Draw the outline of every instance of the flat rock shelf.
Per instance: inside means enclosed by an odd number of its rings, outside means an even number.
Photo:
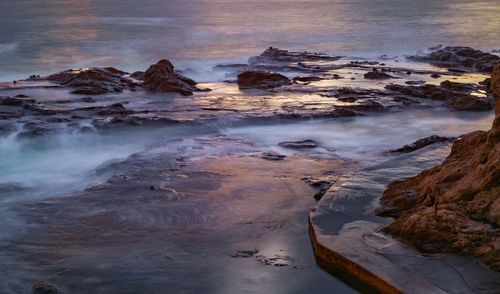
[[[418,151],[398,157],[387,162],[368,168],[345,177],[330,189],[309,216],[309,228],[317,262],[323,268],[337,275],[363,292],[400,293],[500,293],[500,273],[493,271],[469,256],[448,253],[434,254],[422,254],[412,247],[380,231],[393,219],[376,216],[373,211],[387,184],[397,179],[413,176],[423,170],[439,164],[448,155],[450,146],[447,142],[426,147]]]

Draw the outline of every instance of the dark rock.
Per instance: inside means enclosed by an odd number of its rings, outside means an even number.
[[[260,55],[249,59],[249,63],[252,65],[262,62],[277,62],[288,63],[292,62],[315,61],[334,61],[339,59],[341,57],[331,56],[320,53],[302,52],[298,52],[283,50],[276,48],[271,47],[267,49]]]
[[[316,141],[312,140],[303,140],[299,141],[290,141],[280,142],[278,145],[285,148],[298,149],[302,149],[315,148],[319,145],[318,144]]]
[[[491,72],[495,65],[500,62],[500,57],[496,55],[478,50],[468,47],[444,47],[436,50],[424,56],[411,56],[407,58],[413,60],[422,61],[451,66],[460,66],[484,72]]]
[[[56,286],[53,285],[46,282],[41,282],[43,283],[38,283],[33,286],[32,289],[32,294],[57,294],[61,293]]]
[[[263,159],[274,161],[280,161],[287,157],[286,156],[272,152],[266,152],[259,156]]]
[[[318,81],[322,80],[322,78],[314,76],[300,76],[293,78],[293,80],[294,83],[301,82],[305,82]]]
[[[422,139],[420,139],[410,144],[397,149],[391,150],[388,152],[395,153],[409,153],[425,147],[435,143],[442,142],[452,142],[456,140],[456,138],[454,137],[445,137],[434,135],[430,136]]]
[[[174,71],[174,67],[170,61],[164,59],[153,65],[144,73],[144,85],[147,89],[155,91],[164,92],[176,92],[186,96],[192,95],[194,91],[198,91],[201,90],[196,87],[197,83],[193,80],[179,74]]]
[[[406,81],[405,84],[410,85],[421,85],[426,83],[425,81],[421,80],[418,80],[414,81]]]
[[[230,254],[231,257],[238,258],[246,258],[251,257],[260,252],[259,251],[259,250],[254,249],[256,250],[238,250],[234,253]]]
[[[384,72],[383,72],[375,69],[371,71],[364,74],[364,78],[367,79],[372,79],[376,80],[389,79],[396,78]]]
[[[456,110],[479,111],[491,110],[492,108],[490,102],[485,99],[467,93],[449,90],[449,89],[439,86],[427,84],[420,86],[406,86],[391,84],[385,87],[386,89],[404,94],[409,96],[430,99],[444,101],[446,105]],[[451,87],[461,88],[467,86],[453,86]]]
[[[3,96],[5,97],[0,97],[0,105],[11,106],[24,106],[33,104],[36,101],[33,99],[29,99],[18,97],[11,97]]]
[[[441,77],[441,75],[437,74],[431,74],[431,78],[432,78],[436,79]]]
[[[277,73],[273,73],[264,71],[247,71],[238,75],[238,79],[237,82],[240,88],[245,89],[250,88],[267,89],[281,86],[285,85],[289,85],[291,82],[287,77]]]

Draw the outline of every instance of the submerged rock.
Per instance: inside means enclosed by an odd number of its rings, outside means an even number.
[[[127,89],[135,88],[138,85],[131,80],[124,77],[127,73],[111,67],[103,68],[98,68],[94,67],[92,68],[85,68],[74,70],[68,70],[48,76],[46,79],[59,84],[63,86],[75,88],[75,89],[72,93],[76,94],[93,95],[98,95],[113,92],[121,92]]]
[[[409,153],[425,147],[435,143],[444,142],[452,142],[456,140],[456,138],[454,137],[445,137],[434,135],[427,137],[416,141],[411,144],[405,145],[403,147],[388,151],[391,153]]]
[[[372,79],[376,80],[389,79],[396,78],[384,72],[383,72],[375,69],[371,71],[364,74],[364,78],[367,79]]]
[[[32,294],[57,294],[61,293],[56,286],[53,285],[46,282],[41,282],[43,283],[38,283],[33,286],[32,289]]]
[[[278,145],[282,147],[293,149],[303,149],[314,148],[318,147],[318,143],[316,141],[312,140],[303,140],[299,141],[288,141],[280,142]]]
[[[263,159],[274,161],[280,161],[285,159],[286,157],[286,155],[283,155],[272,152],[266,152],[259,156]]]
[[[196,87],[197,83],[193,80],[179,74],[174,71],[174,67],[170,61],[164,59],[155,64],[150,66],[148,70],[144,74],[144,82],[143,86],[150,90],[162,92],[176,92],[186,96],[192,95],[194,91],[198,91],[202,90]],[[140,77],[139,73],[137,76]]]
[[[470,254],[478,258],[495,270],[500,271],[500,193],[500,101],[496,102],[496,116],[489,132],[479,131],[471,133],[454,143],[451,152],[442,165],[423,172],[412,178],[393,183],[387,188],[380,202],[383,207],[377,210],[379,215],[396,217],[395,222],[388,226],[384,231],[410,242],[422,251],[429,252],[462,252]],[[492,80],[499,79],[500,64],[495,69]]]
[[[426,55],[413,56],[407,57],[412,60],[422,61],[446,65],[453,66],[459,66],[485,72],[490,72],[496,64],[500,62],[500,57],[496,55],[478,50],[468,47],[447,47],[443,48],[433,48],[438,49]]]
[[[291,84],[291,82],[287,77],[277,73],[268,72],[264,71],[246,71],[237,75],[237,82],[239,87],[243,89],[251,88],[266,89],[287,85]]]

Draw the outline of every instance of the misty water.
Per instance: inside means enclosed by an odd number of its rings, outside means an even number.
[[[338,156],[371,165],[388,159],[384,152],[401,146],[430,135],[457,136],[476,130],[488,130],[491,126],[493,113],[457,113],[442,109],[388,113],[363,117],[344,118],[295,122],[283,122],[277,121],[254,124],[241,122],[233,126],[229,122],[219,125],[215,124],[204,126],[139,127],[102,133],[85,133],[62,131],[58,134],[32,139],[19,140],[16,133],[0,140],[0,183],[18,186],[22,191],[18,193],[9,193],[12,197],[4,197],[3,201],[21,200],[27,197],[44,197],[69,194],[102,182],[109,174],[98,172],[109,163],[121,161],[134,153],[154,150],[160,148],[162,152],[185,150],[187,145],[190,151],[181,151],[190,158],[220,154],[221,150],[212,151],[191,149],[194,145],[193,138],[204,136],[221,134],[242,139],[262,148],[282,154],[292,155],[297,152],[277,146],[279,142],[311,139],[315,140],[321,145],[315,152],[322,153],[326,156]]]
[[[144,1],[90,0],[86,1],[74,0],[61,1],[57,0],[1,0],[0,5],[0,80],[16,79],[37,73],[45,74],[77,66],[113,66],[130,70],[144,70],[146,66],[164,58],[171,59],[179,68],[192,68],[202,71],[219,62],[243,61],[270,46],[315,51],[352,56],[367,56],[410,54],[436,44],[453,45],[465,45],[485,50],[499,49],[500,31],[500,2],[495,0],[472,1],[464,0],[336,0],[330,1],[318,0],[258,1],[234,0],[152,0]]]

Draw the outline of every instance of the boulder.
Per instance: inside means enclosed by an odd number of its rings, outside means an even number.
[[[163,92],[176,92],[186,96],[192,95],[194,91],[201,91],[196,87],[197,83],[193,80],[179,74],[174,71],[174,67],[169,60],[164,59],[155,64],[150,66],[144,74],[144,82],[143,86],[149,90]],[[137,77],[141,77],[138,73]]]
[[[496,115],[491,130],[474,132],[464,136],[454,143],[450,154],[440,166],[424,171],[417,176],[390,184],[380,201],[381,206],[377,211],[378,215],[396,217],[395,221],[385,228],[386,232],[408,241],[424,252],[461,252],[473,255],[495,270],[500,271],[500,105],[500,101],[496,102]],[[494,71],[492,80],[499,78],[499,71]]]
[[[423,61],[428,62],[450,66],[460,66],[466,68],[483,72],[491,72],[495,65],[500,62],[500,57],[494,54],[478,50],[468,47],[446,47],[435,50],[428,54],[408,57],[411,60]]]
[[[287,77],[277,73],[268,72],[264,71],[246,71],[237,75],[237,81],[239,88],[243,89],[254,88],[263,89],[267,89],[291,84],[291,81]]]

